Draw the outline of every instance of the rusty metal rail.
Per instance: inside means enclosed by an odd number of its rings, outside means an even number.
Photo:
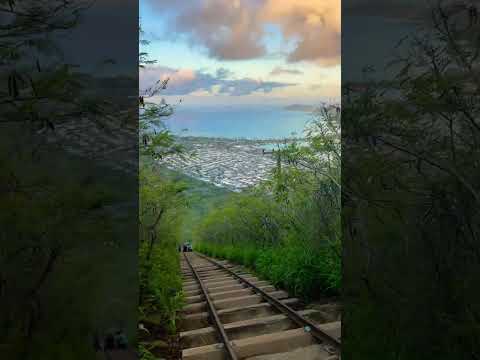
[[[217,312],[202,281],[197,272],[192,265],[186,253],[184,253],[184,257],[201,289],[203,295],[206,301],[208,310],[213,321],[215,327],[219,333],[227,353],[229,359],[234,360],[238,360],[237,356],[231,345],[230,341],[221,322]]]
[[[310,320],[302,316],[290,307],[267,293],[225,266],[217,262],[202,254],[197,253],[195,254],[203,258],[227,272],[251,288],[275,308],[284,314],[297,324],[302,327],[312,335],[315,339],[321,343],[326,342],[330,345],[340,350],[341,344],[339,341],[322,330]]]

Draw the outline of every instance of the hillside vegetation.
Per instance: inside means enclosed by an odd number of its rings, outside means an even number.
[[[315,119],[311,122],[306,130],[307,144],[301,146],[294,143],[277,153],[277,165],[270,180],[248,191],[240,193],[232,193],[221,205],[209,211],[196,227],[193,234],[196,250],[215,257],[226,258],[254,269],[259,275],[288,290],[294,295],[309,298],[315,298],[327,293],[334,294],[338,293],[341,282],[340,194],[340,115],[332,109],[324,109],[317,110]]]
[[[140,359],[153,359],[167,356],[173,348],[165,341],[170,341],[176,332],[177,313],[183,305],[181,287],[180,266],[177,245],[181,240],[181,231],[186,205],[185,189],[187,185],[179,179],[164,175],[157,166],[157,161],[169,155],[182,153],[183,149],[177,144],[168,130],[163,127],[162,119],[172,114],[172,107],[166,104],[156,104],[147,100],[166,87],[168,80],[155,87],[148,89],[140,101],[139,128],[139,147],[140,151],[139,168],[139,250],[138,255],[139,299],[138,303],[140,328],[145,330],[140,331],[138,351]],[[139,57],[140,68],[156,62],[148,58],[148,53],[140,52]],[[141,39],[141,44],[148,45],[147,41]],[[157,131],[152,129],[162,129]]]
[[[479,239],[480,165],[477,159],[480,152],[480,97],[478,77],[478,64],[480,24],[469,28],[467,6],[451,6],[446,2],[440,2],[431,9],[431,25],[404,39],[402,53],[393,57],[392,64],[396,65],[395,77],[386,82],[373,82],[377,74],[367,75],[372,78],[363,91],[345,91],[343,102],[345,170],[343,174],[345,194],[343,198],[345,249],[349,251],[344,266],[344,308],[343,319],[349,330],[342,339],[343,356],[359,359],[474,359],[479,357],[480,303],[471,300],[479,297],[480,269]]]
[[[131,130],[132,120],[122,113],[130,104],[108,84],[102,85],[102,92],[110,92],[108,99],[98,95],[99,85],[92,74],[87,74],[79,59],[66,62],[60,38],[68,37],[83,16],[89,16],[86,2],[50,0],[30,2],[14,1],[0,1],[0,11],[4,14],[0,31],[1,97],[0,152],[0,221],[1,225],[0,285],[0,359],[65,359],[95,359],[95,343],[99,343],[116,334],[124,346],[134,343],[136,336],[135,320],[136,282],[136,246],[137,218],[130,213],[136,211],[137,191],[136,176],[113,169],[110,161],[113,155],[103,150],[103,146],[88,149],[77,139],[65,141],[72,134],[89,133],[91,142],[101,143],[105,138],[126,139],[118,134]],[[95,133],[81,130],[86,120],[101,131]],[[118,151],[114,156],[123,157],[124,151]],[[91,65],[102,66],[97,58]],[[124,89],[129,87],[128,83],[136,83],[126,79]]]

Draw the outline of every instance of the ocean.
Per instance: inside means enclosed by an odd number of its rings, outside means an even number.
[[[236,139],[240,138],[249,139],[281,139],[291,137],[302,137],[304,128],[312,118],[312,114],[300,111],[290,111],[277,106],[200,106],[196,107],[179,105],[175,108],[175,112],[164,121],[167,128],[174,134],[180,136],[191,136],[216,137]]]

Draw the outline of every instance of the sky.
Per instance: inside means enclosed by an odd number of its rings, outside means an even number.
[[[140,0],[140,20],[145,39],[150,41],[149,45],[140,50],[145,51],[158,62],[140,71],[140,88],[145,89],[158,80],[170,79],[168,86],[161,95],[173,103],[181,100],[185,104],[233,105],[238,104],[273,104],[286,105],[298,103],[315,105],[323,101],[338,101],[340,97],[340,27],[340,0]]]

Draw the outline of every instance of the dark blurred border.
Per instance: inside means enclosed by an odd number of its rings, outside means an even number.
[[[345,308],[342,320],[342,349],[344,359],[480,359],[480,313],[478,288],[480,272],[479,242],[480,236],[479,202],[480,86],[478,79],[478,62],[480,26],[478,15],[480,4],[476,1],[342,0],[342,213],[344,246],[343,269],[343,296]]]
[[[13,1],[1,0],[0,9],[0,200],[0,359],[117,359],[135,358],[138,288],[137,260],[138,230],[138,2],[129,0],[19,0]]]

